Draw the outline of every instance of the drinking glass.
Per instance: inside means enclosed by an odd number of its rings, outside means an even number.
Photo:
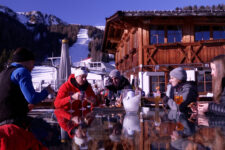
[[[69,111],[71,115],[74,111],[72,107],[72,99],[71,99],[70,99],[70,109]],[[70,98],[71,98],[72,95],[73,95],[73,92],[69,92]]]
[[[179,106],[183,101],[183,96],[181,95],[177,92],[175,92],[174,95],[174,100],[177,105],[177,109],[179,113],[180,112],[179,107]]]
[[[155,104],[155,109],[158,110],[159,108],[160,94],[160,93],[155,92],[153,93]]]
[[[159,114],[159,110],[157,108],[155,111],[154,121],[154,125],[158,127],[158,125],[159,127],[161,123],[161,119]]]
[[[86,97],[85,91],[80,91],[80,98],[82,105],[81,103],[82,106],[80,110],[82,111],[82,117],[83,115],[83,111],[87,109],[84,107],[83,106],[84,101]]]

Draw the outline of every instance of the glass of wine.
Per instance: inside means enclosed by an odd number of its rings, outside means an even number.
[[[175,92],[174,95],[174,100],[177,105],[177,109],[179,113],[180,112],[179,107],[179,106],[183,101],[183,96],[181,95],[177,92]]]

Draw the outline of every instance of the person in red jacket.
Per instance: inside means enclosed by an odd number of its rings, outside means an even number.
[[[79,127],[84,128],[90,125],[93,120],[93,117],[90,112],[89,114],[87,111],[81,117],[80,113],[75,112],[71,113],[70,112],[65,110],[66,109],[56,109],[55,108],[54,113],[61,128],[67,132],[69,137],[72,138],[75,136],[76,136],[76,131],[78,132]]]
[[[75,73],[70,75],[67,81],[63,84],[61,86],[59,89],[55,100],[54,103],[55,108],[64,108],[65,110],[69,110],[78,111],[82,108],[89,109],[88,106],[90,103],[91,107],[92,108],[98,105],[99,103],[95,94],[87,80],[87,76],[88,72],[86,68],[80,68],[76,70]]]

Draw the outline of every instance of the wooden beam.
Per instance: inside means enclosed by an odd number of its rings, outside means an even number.
[[[106,40],[109,41],[112,43],[117,43],[117,45],[120,41],[120,38],[113,38],[111,37]]]
[[[194,58],[198,59],[199,62],[203,63],[203,62],[198,55],[199,52],[203,49],[203,45],[201,45],[201,47],[200,45],[195,53],[192,46],[191,50],[193,55],[192,56],[191,60],[192,60],[193,62]]]
[[[114,49],[106,49],[107,52],[111,54],[115,54],[116,52],[116,50]]]

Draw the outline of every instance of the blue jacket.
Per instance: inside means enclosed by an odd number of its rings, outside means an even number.
[[[19,85],[22,92],[24,96],[28,103],[32,104],[36,104],[43,100],[44,99],[48,96],[48,91],[45,89],[40,92],[41,93],[35,92],[35,91],[34,87],[33,87],[31,74],[29,70],[24,67],[20,64],[14,62],[10,65],[14,66],[19,67],[13,71],[11,75],[11,81],[16,84]]]

